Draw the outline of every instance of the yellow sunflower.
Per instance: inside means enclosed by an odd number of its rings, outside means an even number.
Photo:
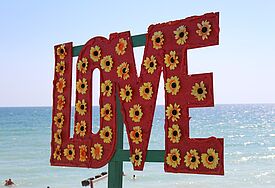
[[[101,61],[100,62],[101,69],[102,69],[106,72],[110,72],[113,66],[113,61],[111,55],[109,55],[104,57],[103,57]]]
[[[90,52],[90,57],[94,62],[98,62],[100,59],[101,55],[101,51],[100,47],[96,45],[95,47],[91,47]]]
[[[62,155],[60,145],[56,145],[58,146],[56,147],[54,152],[53,155],[54,159],[59,160],[61,160],[61,153]]]
[[[74,160],[75,156],[75,152],[74,145],[73,144],[69,144],[68,143],[67,148],[64,149],[64,155],[67,159],[67,160],[71,161]]]
[[[126,85],[125,88],[121,88],[120,92],[120,96],[124,102],[125,99],[126,102],[130,102],[132,99],[132,90],[130,85]]]
[[[141,149],[135,149],[135,153],[131,155],[133,156],[130,157],[130,161],[135,165],[133,166],[140,166],[142,161],[142,151],[139,150]]]
[[[147,83],[143,83],[143,84],[139,89],[140,95],[143,99],[148,100],[150,100],[152,96],[153,92],[152,86],[151,82],[145,82]]]
[[[173,76],[169,78],[168,78],[165,85],[165,90],[166,88],[167,93],[171,93],[173,95],[177,95],[178,91],[179,93],[180,86],[180,82],[178,77],[177,76]]]
[[[75,126],[75,130],[76,134],[82,136],[80,137],[84,137],[86,133],[86,121],[79,121],[81,122],[77,122]]]
[[[158,49],[162,48],[162,47],[164,40],[163,33],[160,31],[156,31],[158,32],[154,32],[154,34],[151,39],[153,43],[153,48],[158,50]]]
[[[101,83],[101,91],[103,94],[103,96],[107,95],[105,96],[110,97],[112,93],[112,84],[111,80],[105,80],[104,83]]]
[[[143,65],[147,71],[148,73],[153,74],[157,67],[157,64],[155,56],[151,55],[150,59],[149,57],[145,57],[147,58],[145,59]]]
[[[187,152],[184,158],[186,160],[184,160],[186,167],[189,167],[191,169],[197,169],[200,163],[200,156],[199,158],[197,150],[193,149],[192,149],[188,152]]]
[[[91,147],[91,152],[93,159],[100,160],[102,157],[103,150],[103,146],[101,144],[97,143],[96,145],[95,143],[93,147]]]
[[[59,64],[58,62],[55,68],[57,73],[59,73],[60,76],[63,76],[65,71],[65,62],[64,61],[60,61]]]
[[[77,64],[77,67],[78,71],[79,71],[84,74],[85,73],[87,72],[88,66],[88,62],[87,58],[82,58],[82,60],[79,60]]]
[[[141,117],[142,119],[143,113],[141,107],[139,104],[135,104],[132,108],[130,108],[129,112],[129,116],[131,117],[133,122],[140,122]]]
[[[141,142],[142,142],[142,130],[140,126],[136,126],[134,127],[133,128],[133,129],[130,133],[130,137],[133,143],[138,144]]]
[[[111,120],[113,115],[112,112],[111,105],[112,104],[108,103],[104,105],[103,108],[102,107],[100,112],[102,119],[103,117],[105,121],[109,121]]]
[[[196,30],[196,33],[203,38],[201,39],[203,40],[208,39],[208,35],[209,37],[211,30],[212,32],[210,22],[206,20],[204,21],[202,21],[200,25],[200,23],[197,23],[198,30]]]
[[[102,141],[105,143],[111,143],[112,139],[112,129],[108,126],[104,127],[101,131],[100,129],[100,138],[104,140]]]
[[[81,116],[85,115],[87,110],[86,111],[87,107],[86,104],[87,106],[87,104],[83,98],[82,101],[78,100],[76,104],[76,110]]]
[[[79,79],[76,84],[76,88],[78,93],[82,94],[86,94],[88,88],[88,84],[86,79],[84,78],[80,79]]]
[[[57,108],[58,110],[62,110],[65,104],[65,97],[62,95],[58,95],[57,100]]]
[[[119,78],[123,78],[123,80],[125,80],[129,78],[130,77],[129,72],[129,64],[127,62],[123,62],[122,64],[117,67],[117,74]]]
[[[55,143],[56,143],[60,145],[62,144],[62,139],[61,134],[62,130],[61,129],[57,129],[57,130],[54,134],[54,139]]]
[[[179,143],[181,135],[181,131],[178,125],[179,124],[173,124],[171,128],[170,126],[168,129],[168,137],[172,143]]]
[[[126,47],[127,49],[127,41],[125,39],[121,38],[120,38],[118,43],[117,44],[115,48],[116,53],[119,55],[123,55],[125,52]]]
[[[56,86],[57,92],[62,93],[63,93],[64,89],[66,86],[66,82],[64,78],[59,78],[58,83],[57,81]]]
[[[192,95],[199,101],[204,100],[206,97],[207,91],[203,81],[202,81],[198,84],[199,83],[195,83],[194,87],[193,85],[192,88],[191,95]]]
[[[64,59],[67,54],[65,47],[65,44],[63,44],[57,48],[56,52],[60,59]]]
[[[182,45],[185,44],[188,38],[188,33],[185,26],[183,25],[179,27],[175,30],[177,31],[174,31],[176,41],[178,45]]]
[[[211,169],[215,169],[217,167],[219,159],[218,154],[213,148],[209,148],[207,151],[207,153],[203,153],[201,156],[201,161],[206,168]]]
[[[60,128],[59,129],[63,127],[64,120],[64,116],[63,113],[59,112],[61,113],[57,113],[54,117],[54,124],[58,127],[56,128]]]
[[[177,105],[175,102],[174,105],[170,104],[169,103],[169,107],[168,105],[166,111],[166,116],[169,117],[167,118],[172,120],[172,122],[178,121],[178,118],[179,120],[181,114],[180,112],[181,108],[180,110],[180,105]]]
[[[177,56],[175,51],[170,51],[170,52],[169,54],[165,54],[164,61],[166,65],[167,68],[168,66],[170,70],[174,70],[177,66],[178,62],[179,64],[178,57],[179,56]]]
[[[87,156],[87,146],[86,145],[82,145],[80,146],[79,147],[79,153],[80,151],[79,161],[84,162],[86,161],[88,157]]]
[[[171,149],[166,158],[166,162],[168,165],[173,167],[174,168],[178,167],[178,165],[180,165],[181,158],[180,157],[180,153],[178,149],[174,148],[172,149]]]

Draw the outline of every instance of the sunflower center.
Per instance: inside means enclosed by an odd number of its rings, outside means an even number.
[[[203,27],[201,31],[204,33],[208,32],[207,31],[207,27]]]
[[[82,63],[82,67],[85,68],[86,67],[86,63]]]
[[[64,49],[61,48],[60,51],[61,55],[62,54],[64,53]]]
[[[202,94],[203,93],[203,89],[202,88],[198,88],[197,91],[198,94]]]
[[[208,156],[208,160],[209,162],[213,162],[214,158],[213,156]]]
[[[152,67],[154,67],[154,63],[152,62],[150,62],[149,66]]]
[[[173,57],[171,57],[170,60],[171,63],[174,63],[175,61]]]
[[[173,155],[172,158],[173,161],[177,161],[177,156],[175,155]]]
[[[106,86],[106,87],[107,92],[110,88],[109,86]]]
[[[184,32],[180,32],[179,36],[182,38],[183,36],[184,38]]]
[[[138,116],[139,116],[139,111],[135,111],[135,115]]]
[[[174,132],[173,130],[173,136],[177,136],[178,134],[179,133],[175,130]]]
[[[60,67],[61,72],[64,68],[63,66],[60,66]]]
[[[197,159],[193,156],[192,155],[191,162],[193,162],[193,164],[196,160]]]
[[[83,110],[84,109],[84,105],[83,104],[79,107]]]
[[[107,111],[104,113],[109,114],[109,110],[105,110]]]
[[[57,136],[58,139],[61,139],[61,137],[59,133]]]
[[[126,68],[123,68],[122,71],[125,75],[126,72]]]
[[[56,152],[59,157],[61,155],[61,151],[57,150],[59,151]]]
[[[74,154],[73,153],[70,149],[68,153],[70,154],[68,155],[70,155]]]
[[[177,115],[177,110],[174,109],[172,112],[173,115]]]
[[[145,90],[145,94],[146,92],[148,94],[150,90],[148,89],[150,88],[146,88]]]
[[[139,137],[139,133],[137,131],[135,134],[136,139],[137,138]]]
[[[81,126],[80,129],[82,131],[84,131],[84,126]]]
[[[171,85],[172,88],[176,88],[177,85],[174,81]]]
[[[61,118],[59,118],[58,121],[58,123],[61,123]]]
[[[94,51],[93,54],[94,56],[98,56],[98,51]]]
[[[135,155],[135,160],[139,160],[139,155]]]
[[[128,92],[127,90],[125,94],[127,95],[125,96],[127,96],[131,95],[130,94],[129,90]]]
[[[110,135],[108,131],[105,133],[105,137],[109,137],[109,135]]]
[[[106,61],[106,66],[110,66],[110,61]]]
[[[85,84],[81,84],[81,88],[85,88]]]
[[[161,39],[160,41],[160,37],[157,37],[155,41],[157,42],[155,43],[160,43]]]

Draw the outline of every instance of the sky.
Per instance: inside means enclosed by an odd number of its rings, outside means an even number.
[[[188,51],[189,74],[213,72],[214,76],[214,95],[216,104],[271,103],[275,103],[275,46],[275,18],[274,14],[275,6],[275,1],[270,0],[262,1],[238,1],[234,0],[228,1],[186,1],[182,0],[164,1],[128,1],[69,1],[16,1],[0,1],[0,107],[27,106],[52,106],[52,84],[54,72],[54,45],[72,41],[75,46],[84,44],[91,38],[97,36],[108,37],[110,33],[117,32],[130,31],[132,35],[142,34],[146,32],[149,25],[159,23],[181,19],[195,15],[200,15],[210,12],[220,12],[220,44],[216,46],[194,49]],[[134,48],[137,68],[139,73],[144,47]],[[157,104],[164,104],[163,89],[160,89]],[[93,100],[95,105],[98,104],[98,92],[95,92]],[[94,79],[94,88],[99,89],[99,80]]]

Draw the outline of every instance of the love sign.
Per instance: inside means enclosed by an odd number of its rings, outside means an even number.
[[[108,39],[101,37],[95,37],[89,40],[80,51],[76,65],[76,97],[73,139],[70,135],[71,99],[72,81],[72,43],[67,43],[55,46],[55,71],[53,87],[52,143],[51,165],[96,168],[106,165],[112,159],[116,145],[116,95],[120,99],[121,109],[130,147],[130,160],[135,170],[143,170],[147,152],[154,114],[161,72],[163,72],[165,91],[165,149],[164,168],[166,172],[205,174],[224,174],[223,155],[223,139],[214,137],[206,138],[189,138],[189,108],[209,107],[214,105],[213,90],[213,73],[208,73],[188,75],[187,54],[188,49],[217,45],[219,41],[219,13],[209,13],[201,16],[195,16],[184,19],[149,26],[147,34],[140,76],[137,75],[132,42],[130,32],[112,33]],[[95,69],[100,70],[100,130],[96,134],[92,132],[92,74]]]

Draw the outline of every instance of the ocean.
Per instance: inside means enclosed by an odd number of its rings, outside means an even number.
[[[144,171],[140,172],[133,171],[132,166],[129,162],[124,162],[124,172],[126,175],[123,180],[124,187],[139,188],[163,188],[161,187],[190,188],[200,187],[205,188],[230,188],[234,187],[247,188],[275,188],[275,104],[246,104],[244,105],[218,105],[210,108],[190,109],[190,134],[191,137],[208,137],[212,136],[223,137],[225,142],[224,150],[225,154],[225,176],[178,174],[164,173],[163,167],[163,163],[145,163]],[[2,188],[4,183],[5,179],[11,178],[15,183],[17,188],[45,188],[48,186],[51,188],[80,188],[82,180],[96,175],[107,170],[107,166],[99,169],[70,168],[66,167],[52,167],[49,162],[50,154],[51,126],[51,107],[22,107],[20,108],[0,108],[0,188]],[[152,130],[158,134],[151,134],[149,149],[164,149],[164,106],[157,106]],[[107,188],[107,179],[95,183],[94,187],[99,188]],[[99,120],[99,107],[93,107],[95,112],[94,116],[95,125]],[[124,144],[124,149],[129,148],[127,139],[125,135]],[[131,179],[134,174],[137,176],[136,180]]]

